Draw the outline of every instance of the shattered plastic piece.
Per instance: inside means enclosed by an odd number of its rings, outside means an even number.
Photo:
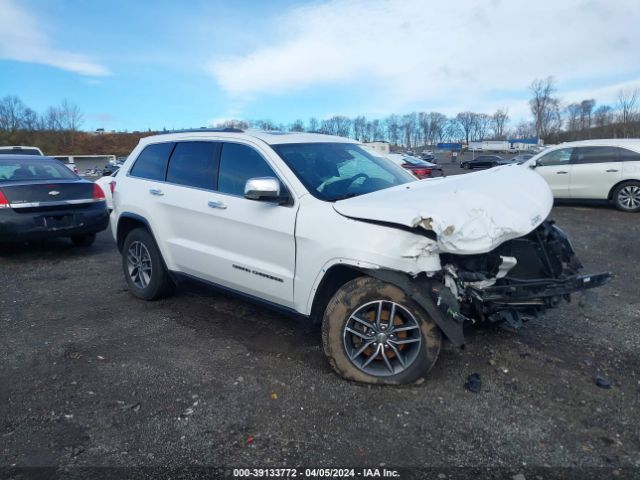
[[[278,398],[278,394],[276,392],[272,392],[274,393],[271,393],[270,398],[273,400],[277,400]]]
[[[600,376],[597,376],[594,380],[596,385],[600,388],[606,389],[610,389],[611,385],[609,381],[605,378]]]
[[[249,445],[253,444],[255,439],[254,436],[248,436],[246,441],[247,445]]]
[[[465,389],[466,389],[474,393],[478,393],[481,389],[481,378],[479,373],[473,373],[468,376],[467,381],[464,385]]]

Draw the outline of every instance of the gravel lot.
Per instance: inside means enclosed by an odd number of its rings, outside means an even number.
[[[200,286],[180,289],[174,298],[147,304],[128,295],[111,232],[102,232],[93,248],[80,249],[63,240],[7,249],[0,253],[0,466],[158,466],[209,465],[270,467],[315,466],[505,467],[514,474],[533,466],[618,468],[622,477],[640,472],[640,332],[640,290],[638,283],[640,216],[619,212],[607,207],[557,206],[551,215],[570,235],[587,272],[613,271],[617,276],[607,285],[528,323],[516,335],[497,329],[477,328],[469,331],[465,350],[446,346],[426,383],[399,388],[365,386],[344,381],[332,372],[321,351],[319,328]],[[483,387],[477,394],[462,387],[470,373],[480,373]],[[611,389],[598,388],[593,380],[598,374],[610,380]],[[445,170],[459,174],[459,167],[447,166]]]

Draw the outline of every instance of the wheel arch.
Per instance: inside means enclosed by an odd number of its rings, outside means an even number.
[[[121,252],[126,238],[129,232],[136,228],[141,227],[147,229],[154,239],[155,242],[155,237],[148,221],[142,216],[129,212],[125,212],[119,215],[116,231],[116,241],[118,250]]]
[[[640,178],[628,178],[618,182],[614,185],[611,188],[608,194],[607,199],[611,201],[613,200],[613,195],[616,189],[621,185],[628,182],[635,182],[640,184]]]
[[[313,323],[320,323],[327,305],[329,301],[342,286],[351,280],[360,276],[367,276],[362,270],[352,265],[344,264],[337,264],[330,267],[323,276],[317,288],[313,298],[310,316]]]

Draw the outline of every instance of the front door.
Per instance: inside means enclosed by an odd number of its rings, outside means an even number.
[[[544,155],[538,159],[536,170],[547,182],[553,193],[554,198],[568,198],[570,194],[569,192],[571,164],[570,163],[572,148],[561,148],[563,149],[554,150]]]
[[[247,179],[257,177],[277,177],[265,158],[254,148],[245,143],[220,143],[220,151],[215,164],[215,172],[211,179],[201,168],[193,169],[192,184],[200,179],[203,183],[187,188],[176,185],[171,173],[178,164],[193,164],[192,159],[181,160],[179,142],[169,163],[163,201],[170,214],[172,234],[168,242],[174,261],[181,272],[269,301],[288,306],[293,306],[293,281],[295,269],[295,239],[294,234],[297,205],[280,205],[276,203],[244,199],[244,187]]]

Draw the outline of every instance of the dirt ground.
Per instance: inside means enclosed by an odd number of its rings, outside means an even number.
[[[66,239],[2,250],[0,261],[0,466],[54,466],[60,469],[77,466],[224,466],[289,467],[293,466],[502,467],[515,474],[533,467],[566,467],[568,472],[640,473],[640,331],[640,289],[638,282],[640,215],[626,214],[607,207],[556,206],[551,215],[569,234],[587,272],[613,271],[616,276],[609,284],[528,323],[516,334],[493,328],[471,329],[464,350],[446,345],[437,364],[425,383],[404,387],[374,387],[347,382],[332,372],[321,350],[319,328],[198,285],[183,287],[170,299],[149,303],[133,298],[126,290],[118,253],[109,231],[101,233],[93,248],[75,248]],[[465,391],[464,384],[470,373],[479,373],[483,384],[479,393]],[[597,375],[608,379],[611,389],[598,388],[593,380]]]

